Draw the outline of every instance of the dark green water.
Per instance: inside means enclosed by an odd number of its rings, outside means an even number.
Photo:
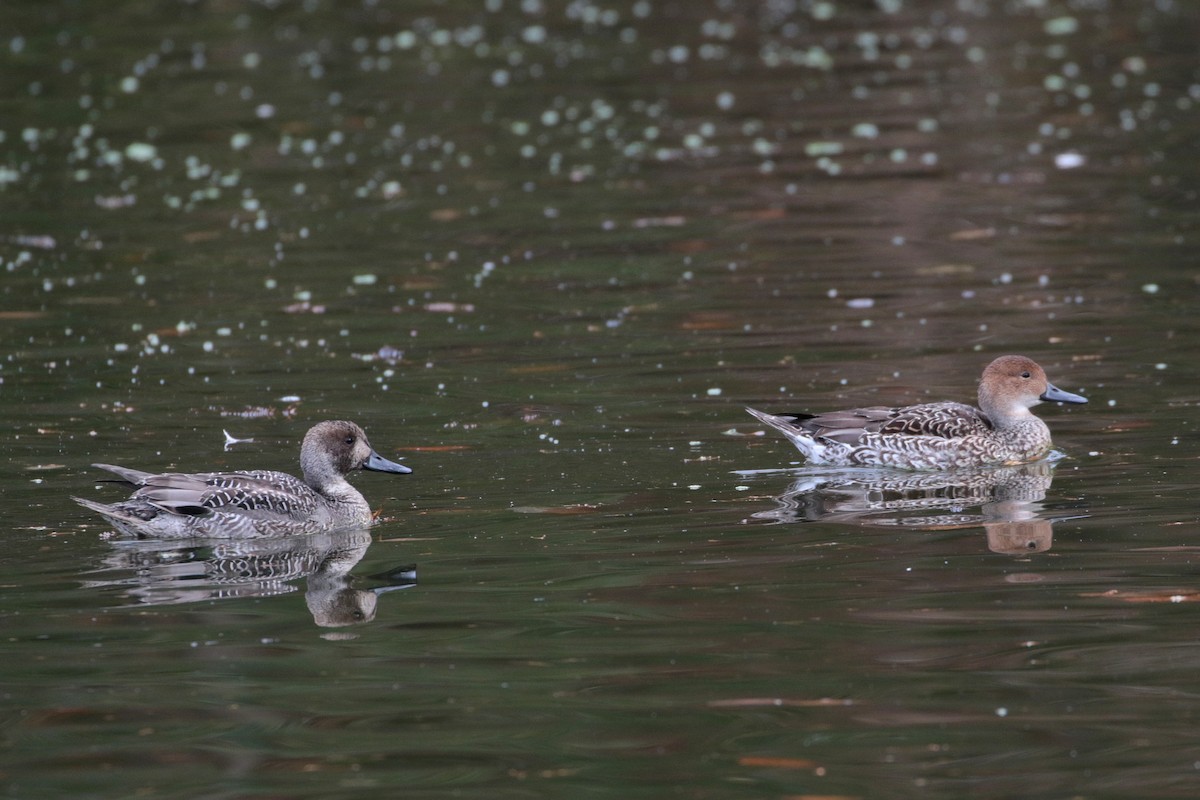
[[[10,431],[0,472],[7,526],[0,576],[0,783],[8,797],[1189,798],[1200,795],[1197,515],[1197,208],[1200,77],[1193,4],[961,3],[488,3],[6,3],[0,14],[0,403]],[[150,469],[297,468],[298,439],[323,418],[356,419],[383,455],[403,458],[414,474],[354,478],[382,518],[368,541],[324,538],[255,548],[123,542],[69,497],[117,497],[89,464],[98,460]],[[1040,472],[928,488],[803,468],[788,442],[760,432],[743,405],[779,411],[973,397],[980,368],[1006,351],[1036,357],[1059,387],[1088,395],[1089,406],[1038,408],[1067,458]],[[253,441],[224,451],[222,430]]]

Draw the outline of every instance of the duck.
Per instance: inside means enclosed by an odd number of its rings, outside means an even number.
[[[119,532],[142,539],[242,538],[299,535],[368,528],[373,522],[372,511],[363,495],[346,480],[347,474],[358,469],[395,474],[412,473],[409,467],[382,457],[372,448],[362,427],[347,420],[327,420],[310,427],[303,440],[300,457],[303,480],[283,472],[263,470],[193,473],[153,473],[99,462],[91,466],[117,476],[118,481],[136,487],[129,499],[109,505],[80,497],[71,498],[78,504],[101,515]]]
[[[1051,436],[1047,425],[1029,410],[1041,401],[1075,404],[1087,404],[1087,398],[1062,390],[1050,383],[1042,367],[1026,356],[1006,355],[994,359],[983,371],[978,390],[978,408],[949,400],[898,407],[866,407],[816,414],[770,414],[750,408],[745,409],[759,421],[785,435],[812,465],[886,467],[913,470],[948,470],[1031,463],[1051,453]]]

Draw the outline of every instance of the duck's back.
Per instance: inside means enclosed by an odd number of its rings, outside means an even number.
[[[140,500],[171,513],[198,516],[219,512],[233,513],[246,512],[277,517],[282,520],[311,521],[322,507],[319,496],[301,480],[286,473],[264,470],[211,473],[171,473],[146,475],[136,482],[137,488],[130,500]]]
[[[853,446],[859,442],[865,434],[904,436],[926,436],[951,439],[990,432],[993,428],[990,422],[977,408],[956,402],[937,402],[903,407],[869,407],[830,412],[816,415],[797,414],[789,416],[794,425],[811,436]]]

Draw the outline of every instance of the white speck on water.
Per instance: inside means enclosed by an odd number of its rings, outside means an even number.
[[[872,123],[858,123],[852,129],[852,135],[859,138],[870,139],[878,138],[879,134],[879,130],[878,126]]]
[[[701,485],[697,484],[692,484],[687,487],[690,490],[698,490],[702,488]]]
[[[356,285],[361,285],[365,286],[374,285],[377,281],[377,276],[374,274],[367,273],[365,274],[358,274],[353,277],[353,283]]]
[[[1107,401],[1107,405],[1110,407],[1115,407],[1116,405],[1116,401],[1115,399],[1111,399]]]
[[[1008,709],[1004,707],[996,708],[995,714],[999,717],[1006,717],[1008,714]]]
[[[485,400],[481,402],[481,406],[484,408],[488,408],[490,404],[490,402],[486,400]]]
[[[1144,293],[1150,294],[1154,294],[1158,293],[1159,289],[1159,285],[1155,283],[1146,283],[1141,288]]]
[[[1155,369],[1160,370],[1164,370],[1168,368],[1168,363],[1160,362],[1155,364]]]
[[[230,145],[232,149],[236,151],[244,149],[251,143],[252,139],[249,133],[239,132],[232,135],[230,139]]]
[[[143,163],[151,161],[157,156],[157,150],[155,146],[151,144],[139,142],[135,142],[128,145],[125,150],[125,156],[133,161]]]
[[[746,485],[738,485],[734,487],[735,491],[747,491],[751,488]]]
[[[722,395],[722,389],[714,387],[707,389],[706,394],[713,397]]]
[[[805,147],[805,154],[810,157],[837,155],[841,154],[844,149],[842,143],[827,141],[818,141],[814,142],[809,142]]]
[[[1054,158],[1055,166],[1060,169],[1072,169],[1084,166],[1086,163],[1086,157],[1080,153],[1070,151],[1057,154]]]
[[[846,302],[847,307],[855,309],[865,309],[874,307],[875,302],[873,298],[867,298],[856,298],[848,299]]]
[[[1069,35],[1075,33],[1079,28],[1079,21],[1075,17],[1065,16],[1048,19],[1043,24],[1043,29],[1048,35],[1055,36]]]
[[[279,398],[279,402],[289,403],[293,403],[300,402],[301,398],[299,395],[284,395]]]

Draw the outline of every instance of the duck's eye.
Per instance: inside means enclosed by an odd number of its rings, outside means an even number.
[[[1027,379],[1031,377],[1031,373],[1029,371],[1025,371],[1021,373],[1021,377]]]
[[[345,440],[345,444],[348,445],[353,445],[355,442],[355,437],[353,436],[348,436]]]

